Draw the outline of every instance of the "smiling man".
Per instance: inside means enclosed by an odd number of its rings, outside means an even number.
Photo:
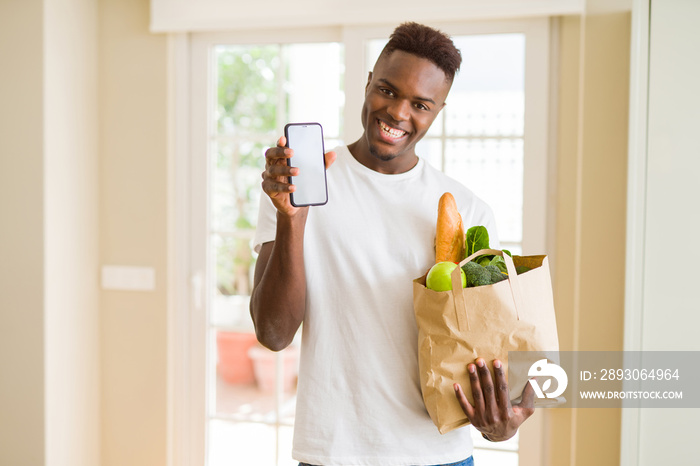
[[[417,330],[412,305],[412,279],[422,275],[434,262],[434,241],[438,199],[447,190],[454,195],[466,226],[485,225],[491,234],[491,244],[498,244],[494,219],[489,207],[464,186],[429,165],[416,154],[416,146],[444,106],[453,80],[462,59],[449,36],[417,23],[405,23],[395,30],[368,77],[361,117],[365,133],[356,141],[326,154],[329,202],[324,206],[298,208],[291,205],[289,195],[295,188],[287,178],[298,175],[291,149],[285,148],[284,138],[267,151],[262,186],[267,196],[262,197],[254,247],[259,253],[250,310],[260,343],[276,351],[287,347],[303,322],[303,329],[293,452],[293,456],[302,465],[347,466],[473,465],[470,429],[458,429],[441,436],[429,417],[422,400],[418,368]],[[495,382],[482,360],[464,361],[474,395],[474,406],[470,405],[458,387],[455,394],[474,427],[494,442],[512,437],[525,419],[532,414],[533,393],[528,383],[520,406],[510,404],[504,372],[495,361]]]
[[[418,161],[415,151],[415,145],[425,134],[432,123],[444,106],[456,69],[459,65],[459,54],[450,57],[443,69],[428,59],[399,49],[385,48],[375,66],[374,71],[370,73],[366,89],[366,96],[362,112],[362,121],[365,131],[363,137],[349,147],[350,151],[358,161],[369,168],[384,173],[402,173],[412,168]]]

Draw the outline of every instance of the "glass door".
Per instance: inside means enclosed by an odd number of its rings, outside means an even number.
[[[337,43],[294,43],[255,45],[217,45],[211,49],[210,133],[208,155],[209,226],[208,233],[209,249],[207,387],[208,466],[247,464],[284,466],[295,464],[290,456],[295,407],[296,379],[298,359],[298,339],[288,348],[276,354],[257,344],[249,312],[249,302],[256,256],[252,249],[256,223],[265,150],[279,138],[285,123],[315,121],[323,124],[326,147],[335,147],[341,136],[343,59],[342,46]]]
[[[265,150],[282,135],[285,123],[317,121],[323,125],[326,149],[355,140],[361,133],[360,112],[367,75],[394,26],[277,31],[271,37],[269,31],[226,32],[197,35],[179,47],[192,55],[188,77],[191,96],[179,114],[192,129],[178,166],[188,182],[176,187],[180,206],[185,204],[191,230],[184,262],[190,282],[191,302],[179,302],[172,337],[176,383],[174,399],[175,425],[174,455],[190,466],[248,464],[264,466],[297,466],[291,458],[299,336],[288,350],[275,354],[257,345],[248,308],[256,256],[252,250]],[[417,148],[420,156],[466,185],[493,207],[503,247],[526,253],[545,250],[547,199],[548,22],[544,19],[521,21],[483,22],[438,26],[453,37],[465,59],[444,111]],[[477,459],[494,465],[509,466],[531,464],[519,456],[525,446],[537,443],[537,432],[522,428],[518,438],[494,445],[474,435]]]

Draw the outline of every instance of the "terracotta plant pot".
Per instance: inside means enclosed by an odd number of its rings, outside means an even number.
[[[222,331],[217,331],[217,340],[218,362],[217,369],[222,379],[231,384],[253,384],[255,381],[255,376],[252,359],[249,356],[249,350],[257,344],[257,340],[255,335],[251,333],[245,333]]]

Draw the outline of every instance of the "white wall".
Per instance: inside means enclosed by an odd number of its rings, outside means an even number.
[[[44,2],[44,207],[45,256],[44,265],[45,301],[44,305],[46,436],[46,466],[91,466],[99,464],[99,321],[98,278],[98,162],[97,29],[97,0],[53,0]]]
[[[700,124],[700,94],[697,89],[700,78],[700,30],[697,26],[700,21],[700,3],[695,0],[649,0],[635,3],[636,14],[645,14],[651,2],[648,66],[648,127],[646,135],[639,131],[637,145],[641,150],[630,152],[631,167],[641,168],[631,173],[630,184],[641,188],[630,207],[630,253],[639,256],[634,260],[628,259],[628,274],[631,278],[628,295],[626,348],[659,351],[699,351],[700,347],[697,331],[700,326],[700,308],[696,294],[699,275],[700,252],[698,240],[700,225],[697,202],[700,197],[700,140],[697,135]],[[700,409],[641,409],[636,413],[638,425],[632,420],[623,423],[623,438],[630,440],[629,451],[623,451],[623,464],[653,465],[658,464],[695,464],[697,460],[697,421]],[[641,67],[636,78],[644,81],[645,68]],[[643,51],[636,59],[644,61]]]
[[[151,0],[150,27],[156,32],[222,30],[231,29],[272,29],[276,28],[349,25],[392,24],[404,21],[421,21],[425,23],[444,21],[471,21],[485,19],[577,14],[583,11],[586,0],[434,0],[427,4],[422,0],[403,0],[399,5],[371,0],[326,0],[322,2],[315,0],[259,0],[255,2],[233,2],[229,0]],[[624,4],[630,0],[604,0],[615,5]]]
[[[97,107],[96,0],[24,1],[0,1],[0,62],[2,66],[0,95],[0,278],[0,465],[94,466],[99,464],[99,411],[97,247]]]
[[[653,0],[651,9],[647,179],[646,234],[644,292],[644,329],[642,341],[644,350],[700,350],[700,341],[697,337],[697,331],[700,326],[700,305],[695,294],[699,277],[697,266],[700,262],[700,249],[698,241],[700,230],[700,216],[696,202],[700,197],[700,140],[698,132],[700,128],[700,53],[698,49],[700,42],[700,3],[696,0]],[[681,273],[669,275],[667,270],[674,257],[680,261]]]
[[[166,413],[167,329],[167,191],[168,176],[167,141],[167,39],[165,35],[153,35],[148,32],[149,0],[99,0],[99,82],[100,116],[99,120],[100,186],[99,240],[101,264],[149,267],[155,271],[155,289],[150,291],[104,290],[100,291],[101,431],[101,466],[165,466],[167,462],[167,417]]]

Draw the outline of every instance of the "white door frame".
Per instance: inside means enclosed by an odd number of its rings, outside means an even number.
[[[206,369],[205,365],[208,295],[204,287],[209,272],[206,268],[207,250],[207,209],[197,208],[207,204],[207,174],[206,152],[211,131],[207,93],[212,91],[206,74],[193,70],[208,69],[211,46],[218,43],[249,44],[314,41],[341,41],[346,43],[346,83],[359,80],[362,85],[346,86],[345,135],[357,134],[360,122],[358,115],[366,79],[363,40],[375,37],[387,37],[394,25],[365,27],[330,27],[307,30],[223,32],[170,34],[168,67],[169,85],[168,144],[169,150],[168,197],[169,201],[168,235],[168,466],[203,466],[206,454]],[[525,251],[553,251],[551,192],[553,173],[550,165],[556,146],[550,138],[549,112],[553,106],[554,75],[549,73],[556,55],[550,53],[550,19],[542,17],[518,20],[504,20],[467,23],[435,23],[438,27],[452,35],[521,32],[526,33],[526,125],[523,245]],[[538,465],[542,456],[544,427],[542,417],[533,416],[520,431],[521,466]]]

